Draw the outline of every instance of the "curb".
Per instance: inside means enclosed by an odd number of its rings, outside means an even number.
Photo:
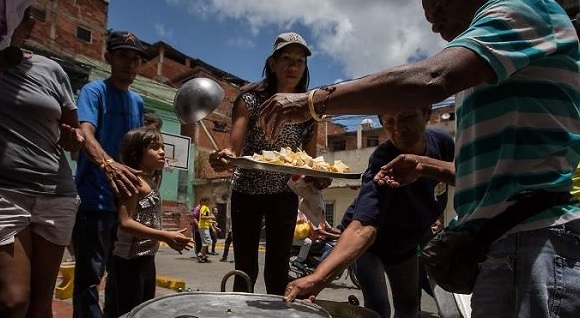
[[[156,286],[171,289],[177,291],[182,291],[186,288],[185,287],[186,284],[184,279],[169,276],[163,275],[157,275],[156,280]]]

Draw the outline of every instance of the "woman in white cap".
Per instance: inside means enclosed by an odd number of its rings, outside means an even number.
[[[263,217],[266,225],[266,253],[264,276],[267,293],[283,295],[287,282],[288,262],[292,242],[298,204],[298,198],[286,184],[291,175],[265,171],[241,169],[235,169],[232,182],[231,210],[235,264],[235,268],[248,274],[254,285],[258,274],[258,250]],[[281,147],[290,147],[295,151],[299,148],[305,150],[310,156],[315,156],[317,124],[313,121],[292,125],[287,125],[277,139],[270,141],[266,140],[264,133],[257,123],[260,105],[273,94],[283,92],[290,92],[294,93],[307,91],[309,80],[307,57],[312,54],[304,39],[297,33],[289,32],[278,35],[274,43],[273,52],[267,59],[264,67],[262,80],[243,87],[234,104],[232,115],[232,127],[228,148],[214,153],[210,156],[210,162],[215,171],[222,171],[232,168],[228,163],[227,157],[261,153],[262,150],[279,151]],[[248,291],[244,280],[237,277],[234,283],[234,291]]]

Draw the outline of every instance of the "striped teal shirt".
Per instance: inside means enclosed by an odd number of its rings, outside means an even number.
[[[448,47],[462,47],[471,50],[492,67],[496,75],[495,81],[482,84],[459,93],[456,99],[457,138],[456,143],[456,191],[454,201],[458,219],[453,225],[477,229],[487,220],[500,213],[513,203],[506,200],[519,192],[532,189],[544,189],[554,191],[570,191],[572,187],[571,177],[577,167],[580,156],[580,124],[579,105],[580,99],[579,48],[578,39],[573,26],[563,9],[552,0],[490,0],[478,10],[468,29],[448,44]],[[515,227],[511,232],[530,230],[564,223],[580,217],[580,208],[571,205],[551,208]]]

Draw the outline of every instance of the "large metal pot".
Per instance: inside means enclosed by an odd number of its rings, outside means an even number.
[[[243,317],[268,318],[276,317],[287,318],[330,318],[329,313],[320,307],[307,301],[283,302],[282,296],[245,293],[215,292],[186,292],[163,296],[147,301],[136,307],[127,314],[125,318],[239,318]]]

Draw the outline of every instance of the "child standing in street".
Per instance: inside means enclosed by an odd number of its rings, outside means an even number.
[[[215,218],[211,212],[209,206],[210,201],[209,197],[202,197],[200,201],[200,208],[198,224],[198,230],[201,240],[202,246],[201,250],[201,254],[198,258],[199,263],[207,263],[211,262],[208,258],[208,246],[212,244],[211,233],[210,235],[211,221],[215,219]]]
[[[140,176],[141,184],[138,188],[139,193],[130,197],[124,196],[119,199],[119,220],[118,239],[115,243],[112,261],[112,270],[109,274],[109,279],[114,279],[116,287],[113,306],[107,306],[107,314],[111,317],[117,317],[126,313],[136,306],[147,300],[155,298],[156,274],[154,256],[158,250],[160,241],[167,243],[170,247],[179,252],[190,249],[191,240],[183,234],[186,230],[185,228],[178,231],[166,231],[162,229],[161,200],[156,184],[153,179],[154,174],[163,168],[165,161],[162,137],[158,130],[145,127],[130,130],[122,140],[120,153],[123,163],[132,168],[142,171]]]

